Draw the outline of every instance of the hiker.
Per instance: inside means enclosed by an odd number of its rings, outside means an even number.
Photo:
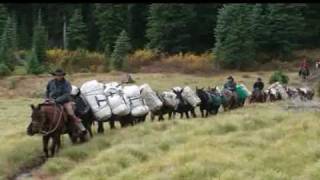
[[[46,92],[46,101],[53,101],[58,104],[63,105],[66,111],[70,118],[69,118],[80,130],[84,135],[86,132],[86,130],[81,121],[81,119],[76,116],[73,107],[72,100],[70,95],[72,88],[70,84],[65,78],[66,73],[61,69],[58,69],[54,72],[50,74],[54,76],[54,79],[50,80],[47,85]]]

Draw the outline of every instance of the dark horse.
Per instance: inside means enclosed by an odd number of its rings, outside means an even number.
[[[195,113],[195,108],[190,104],[186,101],[184,99],[182,96],[182,93],[184,89],[183,88],[180,90],[174,90],[173,88],[173,92],[176,94],[179,101],[178,106],[174,113],[174,117],[176,112],[180,113],[180,118],[182,119],[183,117],[183,113],[185,113],[185,114],[188,120],[189,118],[189,110],[194,118],[196,118],[197,117]]]
[[[167,102],[162,95],[157,92],[156,93],[157,95],[161,101],[162,101],[163,105],[159,110],[151,112],[151,121],[154,121],[155,116],[158,116],[158,121],[163,121],[164,119],[163,115],[168,114],[170,120],[172,117],[173,112],[174,114],[174,107],[170,106]]]
[[[250,95],[249,103],[259,102],[262,103],[266,102],[267,96],[267,95],[264,91],[260,90],[254,90],[252,93],[251,97]]]
[[[222,103],[224,111],[225,111],[237,108],[238,106],[238,101],[237,103],[238,97],[236,92],[233,92],[227,89],[223,89],[222,94]]]
[[[196,93],[198,97],[199,97],[201,101],[200,106],[201,116],[204,117],[208,117],[209,113],[212,114],[217,114],[220,106],[221,104],[221,96],[215,92],[207,92],[203,89],[205,88],[198,89],[196,86]],[[206,111],[206,113],[204,116],[204,111]]]
[[[31,136],[38,133],[42,134],[43,146],[43,150],[46,157],[49,157],[49,153],[48,148],[50,139],[52,139],[52,143],[50,149],[52,158],[56,152],[58,152],[61,146],[61,134],[68,133],[72,141],[74,141],[74,137],[77,137],[77,134],[79,134],[76,129],[77,129],[68,119],[68,115],[62,106],[54,103],[44,103],[40,104],[36,107],[33,105],[31,105],[32,110],[31,121],[27,128],[27,134]]]
[[[305,81],[310,74],[309,69],[305,68],[301,68],[299,72],[299,76],[302,77],[303,81],[304,79]]]

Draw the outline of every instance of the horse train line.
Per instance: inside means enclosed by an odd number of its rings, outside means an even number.
[[[122,128],[145,122],[147,115],[150,114],[151,122],[158,118],[159,122],[164,120],[164,115],[168,115],[168,119],[174,119],[178,112],[180,115],[180,119],[186,118],[197,117],[195,111],[198,107],[203,118],[204,118],[218,113],[221,106],[225,112],[236,108],[243,107],[246,103],[259,103],[270,102],[292,98],[299,98],[302,100],[312,100],[315,92],[309,88],[296,88],[285,86],[277,82],[268,87],[265,91],[253,91],[252,93],[242,84],[237,85],[236,91],[232,91],[225,89],[221,90],[217,87],[205,89],[196,87],[195,92],[188,86],[183,88],[179,87],[175,87],[169,90],[161,92],[155,91],[146,83],[140,86],[134,85],[130,85],[124,86],[116,82],[105,84],[93,80],[85,83],[79,88],[73,85],[71,95],[74,103],[76,115],[81,119],[91,138],[93,138],[92,127],[96,122],[98,125],[97,133],[104,133],[103,123],[109,123],[111,129],[115,129],[115,122],[119,122]],[[32,110],[31,121],[27,128],[27,135],[42,134],[43,142],[43,151],[46,157],[54,156],[59,150],[61,146],[61,135],[68,134],[72,143],[84,142],[88,140],[87,134],[80,133],[68,119],[68,115],[62,106],[51,102],[45,102],[36,106],[31,105]],[[53,140],[49,149],[49,143],[50,139]]]

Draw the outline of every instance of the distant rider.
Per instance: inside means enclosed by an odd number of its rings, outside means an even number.
[[[307,62],[307,60],[308,59],[304,58],[301,63],[300,66],[299,76],[300,75],[301,75],[303,71],[306,71],[307,75],[308,76],[310,72],[309,71],[309,66]]]
[[[54,77],[54,79],[50,80],[47,85],[46,92],[46,101],[54,101],[55,103],[63,105],[72,121],[81,131],[84,135],[86,132],[86,130],[81,121],[81,119],[76,116],[73,107],[70,94],[72,89],[70,84],[65,78],[66,73],[61,69],[57,69],[55,72],[51,73]]]
[[[227,81],[224,85],[224,88],[229,90],[233,92],[237,91],[236,90],[236,84],[233,77],[231,76],[230,75],[227,79]]]
[[[254,84],[253,86],[253,90],[254,92],[257,91],[262,91],[264,87],[264,83],[263,83],[261,78],[259,78],[261,77],[257,78],[257,80]]]

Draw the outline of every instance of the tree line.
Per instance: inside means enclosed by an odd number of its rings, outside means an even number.
[[[320,24],[317,23],[320,16],[320,4],[293,3],[237,4],[222,4],[218,3],[198,4],[181,4],[177,3],[163,4],[119,4],[101,3],[65,4],[58,3],[46,4],[39,3],[21,4],[9,3],[0,5],[0,69],[12,70],[17,62],[13,52],[21,49],[33,52],[30,58],[29,67],[41,65],[45,58],[45,49],[50,48],[62,48],[71,50],[82,49],[87,49],[92,51],[109,52],[110,56],[116,59],[126,53],[143,48],[153,49],[158,52],[167,53],[191,52],[198,53],[213,51],[217,56],[218,61],[223,67],[241,69],[256,63],[261,63],[275,57],[286,59],[290,56],[293,49],[302,48],[312,48],[320,46]],[[122,67],[121,63],[114,63],[118,67]]]

